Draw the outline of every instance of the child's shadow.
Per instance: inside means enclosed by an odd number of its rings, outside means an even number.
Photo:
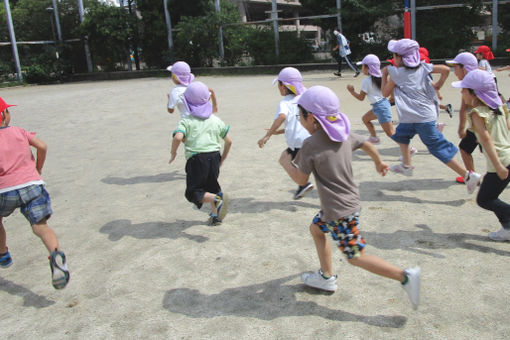
[[[510,256],[510,252],[482,245],[470,243],[469,241],[477,241],[490,242],[488,238],[484,236],[462,233],[454,233],[448,234],[434,233],[431,228],[423,224],[417,224],[416,227],[420,230],[412,231],[407,231],[399,230],[392,233],[368,232],[362,232],[363,237],[366,238],[368,244],[379,249],[393,249],[397,248],[413,252],[438,258],[445,258],[445,256],[433,251],[435,249],[443,249],[462,248],[477,251],[483,253],[492,253],[503,256]]]
[[[100,228],[100,232],[109,235],[108,238],[111,241],[117,241],[125,236],[129,236],[140,239],[152,239],[165,238],[172,239],[185,238],[200,243],[207,241],[209,238],[199,235],[193,235],[185,233],[184,230],[196,225],[205,225],[204,221],[197,221],[177,220],[173,223],[161,222],[149,222],[134,224],[129,220],[125,219],[120,219],[109,222]]]
[[[17,295],[23,298],[23,306],[28,307],[44,308],[54,304],[55,302],[47,299],[46,297],[38,295],[34,293],[30,290],[20,285],[14,283],[10,281],[4,279],[0,277],[0,290],[3,290],[12,295]]]
[[[283,283],[297,277],[293,275],[286,277],[269,281],[264,283],[235,288],[224,289],[221,293],[208,295],[200,293],[198,290],[186,288],[174,289],[167,291],[163,299],[163,307],[174,313],[180,313],[193,318],[209,318],[234,315],[233,316],[257,318],[263,320],[271,320],[282,317],[291,316],[316,316],[335,321],[361,322],[371,325],[381,327],[401,328],[406,324],[407,318],[403,316],[387,316],[383,315],[369,316],[360,315],[338,310],[334,310],[321,306],[314,302],[296,300],[296,293],[307,291],[311,289],[301,284],[297,285],[283,285]]]
[[[127,185],[143,183],[159,183],[185,179],[185,175],[176,171],[169,173],[163,173],[155,175],[138,176],[126,178],[118,177],[113,177],[109,176],[102,179],[101,178],[101,182],[108,184],[119,185]]]
[[[259,201],[254,198],[250,197],[245,198],[231,198],[229,201],[229,211],[233,212],[252,213],[257,213],[266,212],[272,210],[279,210],[295,212],[298,207],[320,209],[320,205],[308,203],[301,200],[281,201]]]

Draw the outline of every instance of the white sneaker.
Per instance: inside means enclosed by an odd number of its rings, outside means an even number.
[[[411,303],[414,310],[417,310],[419,304],[420,286],[420,270],[419,266],[414,268],[410,268],[404,270],[406,276],[408,280],[406,284],[401,286],[407,293]]]
[[[321,268],[316,272],[310,273],[306,273],[302,274],[301,278],[304,284],[311,287],[331,292],[335,292],[337,289],[337,275],[334,275],[327,280],[323,278]]]
[[[366,140],[373,144],[380,144],[380,139],[376,136],[371,136]]]
[[[464,178],[467,189],[468,194],[472,194],[473,193],[480,182],[482,176],[481,175],[477,173],[472,171],[468,171],[466,174],[465,178]]]
[[[411,146],[410,149],[410,155],[411,157],[415,155],[418,151],[415,147]],[[403,157],[402,156],[403,155],[399,156],[399,161],[403,161]]]
[[[409,177],[413,175],[413,172],[414,166],[410,166],[412,165],[406,167],[404,164],[400,163],[401,164],[393,165],[390,167],[390,171],[394,172],[395,173],[404,175]]]
[[[488,235],[488,236],[491,240],[498,241],[510,241],[510,230],[502,228],[496,232],[490,232]]]

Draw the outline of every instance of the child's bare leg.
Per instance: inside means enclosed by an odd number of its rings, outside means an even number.
[[[34,234],[38,236],[51,254],[55,249],[60,250],[60,249],[57,237],[53,230],[48,226],[46,219],[43,220],[33,225],[32,228]]]
[[[7,252],[6,239],[6,233],[5,229],[3,225],[3,219],[4,218],[0,217],[0,254],[6,253]]]
[[[467,170],[472,171],[474,171],[474,163],[473,158],[471,154],[461,149],[460,150],[461,157],[465,166]]]
[[[310,224],[310,232],[312,235],[320,262],[320,266],[322,271],[325,276],[329,277],[333,276],[332,260],[331,255],[331,250],[328,239],[326,234],[322,232],[319,226],[315,224]]]
[[[282,166],[289,176],[290,178],[290,173],[291,169],[289,169],[289,163],[290,162],[286,161],[287,158],[289,154],[286,149],[281,153],[281,155],[279,160],[279,164]],[[291,168],[292,166],[292,164],[290,164]]]
[[[377,119],[376,115],[374,114],[372,110],[370,110],[362,116],[362,120],[369,132],[372,137],[376,137],[376,132],[374,126],[371,122],[373,120]]]
[[[402,156],[402,160],[403,164],[407,166],[411,165],[411,160],[410,149],[409,144],[398,143],[401,151]]]
[[[465,177],[467,171],[465,167],[456,160],[454,159],[453,158],[450,162],[446,163],[447,166],[456,172],[460,176]]]
[[[363,254],[359,257],[353,258],[348,260],[349,263],[355,266],[362,268],[375,274],[395,280],[403,283],[405,275],[403,270],[397,267],[374,255]]]
[[[391,122],[381,123],[381,127],[388,137],[389,137],[393,136],[396,132],[392,122],[390,121]]]
[[[212,214],[217,215],[217,209],[215,203],[216,194],[206,192],[202,200],[202,203],[208,203],[211,205],[212,213]]]

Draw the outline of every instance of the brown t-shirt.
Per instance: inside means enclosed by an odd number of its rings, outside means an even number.
[[[325,132],[321,129],[305,140],[294,161],[300,171],[308,175],[313,172],[315,179],[320,201],[324,221],[332,221],[353,214],[361,209],[360,198],[359,191],[353,180],[352,161],[352,152],[362,146],[366,138],[350,132],[348,140],[341,142],[335,142],[331,140]]]

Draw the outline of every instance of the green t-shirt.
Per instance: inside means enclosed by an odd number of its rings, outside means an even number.
[[[486,106],[479,106],[473,109],[468,114],[468,118],[471,129],[479,140],[479,136],[472,128],[472,120],[471,116],[474,111],[484,120],[485,126],[491,137],[497,154],[502,164],[507,168],[510,163],[510,135],[507,124],[508,112],[504,106],[500,107],[502,112],[504,109],[504,114],[500,115],[496,114]],[[496,170],[486,153],[486,149],[482,149],[486,159],[488,173],[489,172],[496,172]]]
[[[201,119],[190,115],[180,121],[173,133],[173,136],[179,132],[183,133],[185,138],[185,156],[187,160],[196,154],[212,152],[221,150],[221,140],[224,139],[229,131],[229,125],[227,125],[219,118],[213,114],[208,119]]]

